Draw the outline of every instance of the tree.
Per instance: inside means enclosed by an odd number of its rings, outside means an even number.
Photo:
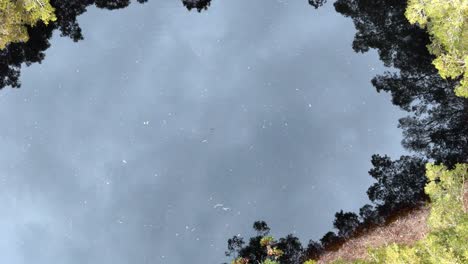
[[[360,208],[359,213],[360,220],[362,224],[359,226],[365,229],[366,229],[371,226],[375,225],[379,225],[383,223],[384,221],[383,217],[381,217],[377,209],[372,205],[367,204]]]
[[[392,161],[388,156],[373,155],[371,161],[374,167],[368,172],[377,182],[370,187],[367,192],[370,200],[375,203],[380,207],[385,208],[389,213],[403,207],[410,207],[418,205],[427,199],[424,191],[424,187],[426,183],[425,170],[425,160],[420,158],[408,156],[401,156],[399,160]]]
[[[289,234],[284,238],[280,238],[277,244],[276,243],[277,248],[281,250],[283,254],[277,259],[281,263],[301,263],[302,261],[301,262],[303,255],[304,250],[300,241],[298,238],[290,234]]]
[[[270,230],[270,229],[265,221],[255,221],[253,225],[253,229],[256,231],[258,236],[267,236],[269,234]]]
[[[257,221],[253,223],[253,228],[257,233],[257,235],[249,239],[249,242],[246,246],[242,237],[235,236],[228,240],[228,251],[225,252],[226,256],[235,256],[238,258],[243,258],[248,260],[252,263],[261,262],[265,260],[268,256],[265,248],[261,245],[261,241],[264,237],[268,236],[270,229],[267,224],[263,221]]]
[[[320,240],[324,250],[327,251],[332,249],[338,245],[342,240],[337,234],[331,231],[329,232],[327,232]]]
[[[268,261],[275,261],[282,264],[297,264],[302,263],[304,250],[301,243],[298,238],[290,234],[283,238],[281,238],[277,241],[271,236],[269,234],[270,229],[264,221],[256,221],[253,225],[254,230],[257,232],[256,236],[250,238],[248,244],[245,244],[242,237],[235,236],[228,240],[228,251],[226,251],[226,255],[235,257],[233,263],[244,263],[241,261],[248,261],[248,263],[271,263]]]
[[[324,250],[322,244],[318,242],[311,240],[310,240],[304,253],[303,260],[318,260],[318,259],[322,254]]]
[[[308,0],[309,4],[315,8],[316,9],[317,9],[323,5],[328,1],[326,0]]]
[[[353,43],[353,49],[357,52],[366,52],[371,49],[376,49],[385,66],[397,68],[396,72],[386,72],[373,78],[372,83],[378,91],[389,92],[392,96],[392,102],[410,114],[406,117],[401,119],[398,126],[403,129],[404,138],[402,142],[404,147],[427,158],[451,167],[455,164],[468,162],[468,100],[456,96],[453,90],[458,84],[459,80],[446,80],[442,78],[432,63],[434,57],[425,47],[431,43],[430,35],[418,26],[410,24],[405,16],[406,0],[336,0],[335,5],[336,11],[348,17],[352,18],[357,30]]]
[[[344,213],[342,209],[341,211],[335,214],[335,221],[334,219],[333,225],[338,231],[338,236],[342,237],[342,238],[346,239],[352,236],[360,225],[359,217],[355,213],[349,212]]]
[[[201,12],[203,10],[207,10],[211,3],[211,0],[182,0],[183,4],[189,11],[193,9],[195,9],[199,12]]]
[[[50,47],[49,39],[51,38],[53,29],[50,25],[44,25],[43,23],[39,23],[33,28],[28,28],[29,41],[18,43],[11,43],[4,49],[0,51],[0,89],[6,86],[10,86],[15,88],[20,87],[20,79],[19,81],[21,67],[23,63],[29,66],[33,63],[41,62],[45,56],[44,51]]]
[[[455,89],[458,96],[468,97],[468,3],[464,0],[409,0],[405,15],[412,24],[417,24],[422,27],[427,29],[431,36],[431,42],[428,46],[429,51],[436,56],[433,63],[443,78],[462,78],[460,85]]]
[[[245,243],[242,237],[236,236],[231,237],[233,238],[228,239],[228,249],[225,253],[226,256],[230,256],[234,255],[235,256],[242,248]]]
[[[29,38],[27,26],[32,27],[39,22],[46,24],[56,20],[54,12],[54,8],[50,5],[49,0],[18,0],[14,1],[8,0],[0,0],[0,49],[4,49],[9,43],[18,42],[26,42]]]

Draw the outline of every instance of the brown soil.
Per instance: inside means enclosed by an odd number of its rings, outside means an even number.
[[[350,261],[360,259],[368,259],[367,249],[370,247],[378,247],[387,245],[392,243],[396,243],[410,245],[423,238],[429,232],[426,222],[430,209],[426,206],[416,209],[396,217],[393,221],[386,225],[381,227],[376,227],[372,229],[346,241],[338,250],[325,253],[318,261],[319,264],[329,263],[336,260],[341,259],[346,261]]]

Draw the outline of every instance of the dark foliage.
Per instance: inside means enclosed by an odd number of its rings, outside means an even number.
[[[228,249],[225,253],[226,256],[230,256],[234,255],[239,251],[240,251],[245,243],[242,237],[236,236],[231,237],[233,238],[228,239]]]
[[[377,76],[371,81],[377,90],[388,92],[392,95],[392,102],[410,114],[406,117],[399,120],[399,127],[403,129],[404,138],[402,144],[406,149],[420,154],[439,163],[443,163],[450,167],[457,163],[463,163],[468,161],[468,103],[466,99],[455,96],[453,90],[458,81],[442,80],[432,63],[434,57],[430,55],[426,47],[430,42],[428,34],[417,26],[409,24],[404,14],[407,0],[338,0],[335,4],[336,11],[352,19],[357,30],[353,44],[353,49],[357,52],[365,52],[372,48],[377,50],[381,59],[385,65],[397,68],[398,72],[386,72],[382,75]]]
[[[19,81],[21,65],[24,63],[29,66],[33,63],[40,63],[45,57],[44,51],[49,48],[50,45],[49,40],[52,35],[53,28],[46,26],[39,22],[34,29],[28,29],[30,40],[26,43],[15,43],[11,44],[5,49],[0,51],[0,89],[6,86],[10,86],[14,88],[20,87],[20,79]]]
[[[303,261],[311,259],[314,260],[318,260],[324,251],[324,249],[321,243],[316,241],[310,240],[306,249],[304,252],[303,257]]]
[[[371,161],[374,167],[368,172],[377,182],[370,187],[367,192],[370,200],[379,206],[383,206],[392,211],[398,208],[415,206],[426,200],[427,196],[424,192],[424,187],[427,181],[425,175],[425,165],[427,161],[420,158],[408,156],[402,156],[399,160],[393,161],[387,156],[373,155]]]
[[[342,240],[335,232],[331,231],[328,231],[320,240],[320,241],[325,251],[326,250],[333,250]]]
[[[290,234],[284,238],[280,238],[276,246],[281,250],[282,250],[284,254],[278,259],[280,263],[301,263],[303,252],[304,250],[301,243],[298,238]]]
[[[250,263],[260,263],[267,258],[267,253],[266,248],[260,245],[260,240],[269,234],[270,229],[264,221],[258,221],[254,223],[253,227],[257,234],[257,235],[249,239],[249,242],[246,246],[242,237],[235,236],[228,240],[228,251],[226,251],[226,256],[240,257],[248,259]],[[281,263],[291,264],[301,263],[304,250],[298,238],[290,234],[285,237],[278,240],[273,246],[274,246],[283,251],[284,254],[278,259]]]
[[[341,211],[335,214],[335,219],[333,223],[334,228],[338,230],[338,236],[339,236],[346,239],[352,236],[359,226],[360,224],[359,218],[357,214],[350,212],[348,212],[344,213],[341,209]]]
[[[183,4],[189,11],[193,9],[195,9],[199,12],[201,12],[203,10],[207,10],[211,3],[211,0],[182,0]]]
[[[309,4],[315,8],[316,9],[317,9],[323,5],[328,1],[326,0],[308,0]]]
[[[376,208],[372,205],[367,204],[360,208],[359,213],[360,220],[362,223],[359,228],[365,229],[364,230],[371,226],[378,225],[382,224],[383,223],[385,219],[381,217]]]
[[[253,229],[256,231],[258,236],[265,236],[269,234],[270,229],[267,224],[266,222],[262,221],[256,221],[253,225]]]

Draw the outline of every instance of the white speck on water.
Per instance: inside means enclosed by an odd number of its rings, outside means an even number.
[[[124,158],[122,161],[122,163],[127,164],[127,162]]]
[[[226,211],[230,211],[231,209],[227,207],[223,207],[222,210]]]
[[[311,108],[312,106],[312,104],[308,104],[308,107]]]
[[[145,121],[144,120],[143,125],[149,125],[149,121]]]
[[[207,141],[209,140],[205,139],[200,142],[204,143],[209,142]]]
[[[219,203],[213,206],[213,208],[216,208],[221,207],[224,205]]]

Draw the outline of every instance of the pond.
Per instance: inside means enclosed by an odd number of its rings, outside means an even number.
[[[358,54],[351,48],[357,30],[352,20],[335,11],[333,2],[316,9],[306,1],[213,1],[206,10],[188,10],[178,1],[166,0],[132,4],[125,8],[111,11],[91,6],[77,19],[84,39],[75,43],[55,30],[42,62],[21,67],[21,89],[4,88],[0,92],[0,146],[0,206],[3,210],[0,226],[0,249],[4,263],[171,263],[219,263],[230,260],[224,256],[227,238],[235,235],[250,236],[252,223],[259,219],[267,221],[277,238],[292,232],[305,244],[310,239],[317,239],[331,229],[335,211],[356,211],[369,201],[365,191],[374,182],[368,174],[371,154],[386,154],[395,159],[408,152],[399,144],[403,138],[397,120],[406,114],[392,103],[390,94],[377,93],[371,82],[376,75],[394,69],[385,67],[376,50]]]

